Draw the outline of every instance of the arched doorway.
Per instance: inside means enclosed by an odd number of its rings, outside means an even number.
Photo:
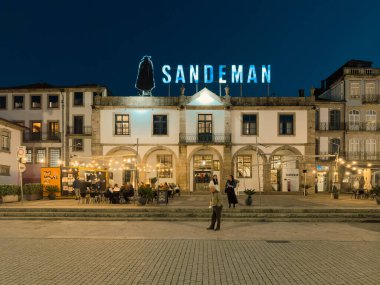
[[[135,150],[131,148],[127,147],[118,147],[110,150],[106,155],[107,159],[106,158],[105,162],[108,167],[110,179],[110,184],[118,184],[119,186],[125,183],[130,183],[136,188],[137,184],[139,180],[139,176],[140,164],[139,166],[140,159]]]
[[[213,175],[217,175],[220,182],[221,180],[221,165],[223,165],[222,158],[221,154],[215,149],[211,147],[199,147],[191,152],[188,159],[189,166],[190,182],[190,191],[200,193],[207,193],[209,190],[209,183]]]
[[[268,162],[265,156],[260,149],[257,149],[253,146],[248,146],[240,149],[235,153],[232,160],[234,169],[233,173],[235,178],[239,180],[239,182],[236,190],[239,192],[243,191],[246,189],[254,189],[257,191],[263,191],[264,187],[264,165]]]
[[[300,179],[299,161],[302,157],[300,151],[295,148],[288,146],[283,146],[273,151],[270,159],[271,169],[271,182],[272,190],[282,192],[288,192],[299,191]]]

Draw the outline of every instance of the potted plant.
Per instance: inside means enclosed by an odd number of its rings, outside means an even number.
[[[335,185],[333,185],[331,192],[331,197],[334,199],[338,199],[339,197],[339,191]]]
[[[371,196],[375,198],[378,205],[380,205],[380,185],[376,185],[378,186],[375,186],[370,190]]]
[[[245,202],[247,206],[251,206],[253,201],[252,196],[253,195],[255,194],[255,190],[253,189],[245,189],[244,192],[247,196],[246,200],[245,201]]]
[[[12,202],[17,202],[19,198],[20,191],[20,187],[16,185],[12,185],[2,184],[4,185],[0,185],[0,197],[3,203]]]
[[[46,186],[46,191],[48,192],[48,196],[49,200],[55,200],[56,196],[55,192],[56,193],[60,191],[59,190],[58,186],[54,185],[50,185]]]
[[[31,183],[29,184],[25,184],[23,188],[23,191],[25,195],[25,199],[29,201],[38,200],[42,199],[43,193],[43,188],[42,184],[35,183]]]
[[[139,203],[142,205],[144,205],[148,202],[153,199],[154,194],[152,188],[148,185],[143,184],[145,185],[140,185],[138,189],[138,193],[140,197],[139,199]]]

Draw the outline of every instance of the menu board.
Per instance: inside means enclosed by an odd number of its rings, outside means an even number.
[[[158,204],[162,203],[164,204],[168,204],[168,191],[166,190],[158,190],[157,193],[157,202]]]
[[[77,168],[67,167],[62,167],[61,177],[62,181],[62,194],[64,195],[68,195],[73,194],[74,190],[73,185],[73,183],[75,179],[78,175],[78,170]]]
[[[53,186],[58,186],[59,189],[61,189],[61,182],[60,169],[58,166],[57,168],[51,167],[45,167],[41,168],[41,184],[43,185],[44,191],[44,196],[47,196],[48,194],[45,190],[46,186],[52,185]],[[58,194],[59,196],[59,193],[55,193]]]

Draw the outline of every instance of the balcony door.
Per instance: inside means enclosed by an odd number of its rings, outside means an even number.
[[[48,123],[48,134],[49,140],[58,140],[59,138],[59,122],[57,121],[53,121]]]
[[[38,141],[42,139],[42,122],[40,121],[31,121],[31,137],[30,139],[34,141]]]
[[[198,142],[212,142],[212,114],[198,114]]]
[[[73,129],[73,133],[76,134],[83,134],[84,128],[84,117],[82,116],[74,116],[73,119],[74,124]]]

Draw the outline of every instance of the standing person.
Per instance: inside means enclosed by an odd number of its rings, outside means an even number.
[[[218,182],[218,178],[216,174],[214,175],[213,176],[213,177],[209,184],[210,189],[212,185],[213,186],[215,187],[217,191],[220,191],[220,187]]]
[[[237,204],[238,203],[237,198],[235,192],[236,183],[234,179],[233,175],[229,175],[228,179],[226,183],[225,189],[225,193],[227,193],[229,208],[231,208],[231,204],[233,204],[233,208],[235,208],[235,204]]]
[[[74,181],[73,182],[73,186],[75,193],[75,199],[78,200],[80,196],[80,182],[77,176],[76,176]]]
[[[212,195],[211,200],[212,212],[211,223],[207,230],[211,230],[218,231],[220,230],[221,219],[222,205],[220,193],[220,191],[213,185],[210,186],[210,191]],[[216,223],[216,229],[215,227],[214,229],[215,225]]]

